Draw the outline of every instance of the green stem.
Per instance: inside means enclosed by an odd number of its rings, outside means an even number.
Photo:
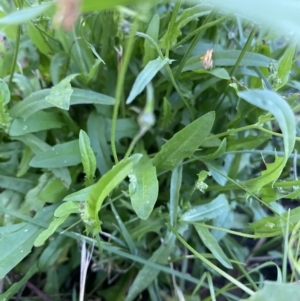
[[[250,295],[254,295],[254,291],[253,291],[243,284],[230,275],[225,272],[215,265],[210,261],[206,259],[203,255],[199,253],[186,242],[177,232],[171,225],[170,227],[172,231],[180,242],[189,250],[199,259],[208,266],[216,272],[218,273],[229,281],[234,284],[246,293]]]
[[[16,43],[15,44],[13,57],[11,70],[9,79],[9,83],[8,84],[10,90],[12,87],[12,85],[14,74],[17,61],[18,54],[20,41],[21,31],[21,27],[20,24],[17,28]]]
[[[124,159],[128,158],[132,152],[134,147],[138,141],[143,135],[139,132],[139,133],[135,135],[135,136],[131,142],[127,151],[124,157]]]
[[[254,25],[250,33],[246,42],[246,43],[242,49],[242,50],[231,72],[231,76],[232,78],[235,74],[243,58],[246,53],[246,52],[250,50],[252,41],[255,34],[257,30],[257,26],[255,25]]]
[[[134,40],[138,27],[138,21],[136,17],[133,22],[129,38],[127,42],[124,58],[122,62],[118,76],[115,97],[115,103],[113,111],[112,121],[111,134],[111,141],[112,153],[116,164],[119,161],[117,155],[115,140],[116,134],[116,126],[118,114],[119,109],[122,97],[123,90],[123,86],[127,69],[132,51],[133,50]]]
[[[196,29],[190,33],[184,38],[177,43],[172,49],[174,48],[175,49],[184,44],[194,36],[206,29],[216,25],[227,19],[229,16],[230,15],[226,15],[224,16],[223,16],[218,19],[211,22],[209,22]]]

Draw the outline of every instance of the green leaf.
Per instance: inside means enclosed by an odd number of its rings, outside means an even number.
[[[55,86],[51,88],[50,93],[46,98],[45,100],[54,106],[65,110],[69,110],[70,102],[70,98],[73,92],[73,90],[70,84],[70,81],[80,74],[71,74],[65,78]]]
[[[177,222],[179,205],[180,195],[180,191],[182,183],[182,172],[183,168],[182,164],[179,163],[172,171],[170,187],[170,203],[169,207],[170,213],[170,225],[175,226]]]
[[[292,301],[298,301],[299,299],[299,285],[296,283],[283,283],[277,282],[265,281],[264,283],[264,287],[260,290],[258,291],[250,297],[246,299],[242,299],[239,301],[265,301],[269,300],[276,301],[283,301],[287,300]]]
[[[161,48],[166,48],[168,44],[172,46],[176,43],[177,39],[181,34],[181,28],[183,27],[193,20],[198,20],[199,17],[204,16],[209,14],[209,9],[201,4],[200,4],[193,7],[182,10],[184,11],[177,18],[172,27],[170,22],[167,31],[162,38],[159,44],[163,47]]]
[[[194,226],[197,232],[203,243],[211,252],[214,256],[225,268],[229,268],[231,269],[233,268],[230,261],[216,240],[210,232],[205,226],[197,225],[199,224],[194,224]]]
[[[135,81],[128,97],[126,101],[126,104],[130,104],[136,97],[136,96],[140,94],[151,81],[160,69],[166,64],[170,64],[171,62],[172,61],[167,58],[163,59],[160,58],[155,59],[157,60],[153,60],[149,62],[148,63],[142,71],[140,72]]]
[[[12,300],[14,295],[18,293],[23,289],[26,284],[39,270],[38,262],[34,263],[36,264],[33,264],[24,276],[20,281],[14,283],[7,291],[2,294],[0,294],[0,300],[5,301]]]
[[[34,241],[41,231],[40,227],[35,224],[40,224],[40,222],[44,223],[48,221],[51,217],[53,213],[53,206],[49,206],[38,211],[35,217],[27,223],[23,223],[21,228],[15,228],[13,232],[9,231],[5,231],[5,227],[0,227],[0,232],[3,232],[0,238],[0,279],[4,278],[8,272],[12,269],[26,257],[30,253],[33,246]],[[8,229],[12,229],[10,225]]]
[[[54,85],[60,84],[59,83],[64,75],[66,74],[67,70],[66,70],[69,57],[67,53],[63,51],[62,51],[55,53],[55,54],[52,59],[50,65],[50,72],[52,81]]]
[[[191,156],[198,149],[201,144],[211,131],[214,122],[215,116],[215,112],[211,112],[204,115],[193,122],[178,132],[168,141],[162,146],[161,150],[157,153],[153,159],[153,165],[156,166],[159,171],[164,170],[173,169],[178,163],[180,161]]]
[[[199,69],[194,71],[194,72],[202,74],[210,74],[218,78],[223,79],[230,80],[230,76],[227,71],[226,69],[222,68],[215,68],[211,70]]]
[[[63,201],[74,202],[83,202],[87,199],[91,192],[91,191],[95,184],[88,187],[82,189],[66,196],[63,200]]]
[[[7,110],[7,106],[10,100],[10,92],[8,87],[6,83],[1,79],[0,80],[0,128],[5,129],[3,130],[7,131],[10,125],[11,118],[10,117]]]
[[[1,175],[0,173],[0,187],[3,189],[7,189],[19,192],[25,194],[29,191],[28,190],[32,189],[36,182],[28,178],[19,178],[11,176]]]
[[[47,40],[46,35],[42,35],[41,31],[35,26],[31,23],[33,22],[27,22],[26,27],[26,32],[35,46],[36,46],[39,51],[45,55],[48,55],[53,52],[52,51],[48,44],[46,38]]]
[[[240,50],[226,50],[224,51],[217,51],[213,53],[213,66],[234,66],[241,52]],[[249,66],[256,67],[268,67],[272,60],[269,58],[258,53],[246,52],[242,60],[238,66],[251,67]],[[201,61],[200,60],[200,56],[194,56],[189,58],[186,63],[182,71],[182,72],[195,70],[204,69]]]
[[[95,154],[96,158],[97,167],[102,176],[104,174],[111,168],[113,164],[110,157],[110,148],[107,141],[106,137],[103,133],[103,131],[107,126],[106,122],[104,117],[99,114],[96,114],[96,112],[90,113],[87,123],[87,131],[90,138],[92,148]],[[111,133],[107,133],[108,135]]]
[[[96,159],[93,151],[90,144],[90,140],[87,134],[82,130],[80,130],[79,137],[79,146],[81,157],[81,159],[86,177],[85,182],[86,182],[86,186],[88,186],[92,185],[94,181],[94,177],[96,169]]]
[[[45,3],[33,6],[32,7],[18,10],[2,18],[0,18],[0,24],[6,25],[23,24],[28,21],[34,18],[47,11],[53,4],[52,2],[47,2],[49,3]]]
[[[14,119],[11,125],[9,133],[12,136],[19,136],[35,132],[39,132],[39,131],[62,127],[64,125],[57,113],[40,111],[33,115],[29,118],[25,120],[22,118],[18,118]]]
[[[55,203],[61,200],[65,196],[71,181],[71,178],[69,182],[64,181],[64,179],[56,178],[52,177],[47,183],[38,196],[39,200],[45,203]],[[62,169],[60,170],[69,170],[66,168]]]
[[[249,90],[247,91],[239,92],[238,95],[250,103],[264,110],[271,112],[276,119],[283,135],[284,147],[284,157],[275,156],[275,162],[266,165],[267,169],[263,171],[260,177],[249,180],[242,183],[251,191],[255,191],[269,183],[276,181],[279,177],[285,165],[293,150],[295,143],[296,127],[294,114],[292,110],[284,99],[274,92],[270,91],[254,90]]]
[[[137,275],[134,281],[130,287],[127,295],[125,301],[131,301],[135,299],[138,295],[140,293],[145,289],[149,287],[149,286],[158,275],[160,271],[157,269],[147,265],[148,266],[144,265]],[[168,258],[170,254],[174,247],[176,236],[172,233],[168,233],[165,238],[163,243],[153,254],[147,261],[153,262],[157,262],[161,264],[165,264],[168,262]]]
[[[79,213],[78,204],[79,203],[69,202],[64,202],[55,210],[54,215],[57,218],[61,218],[69,215],[75,213]]]
[[[41,233],[40,234],[35,240],[34,242],[34,246],[37,247],[42,246],[45,242],[57,229],[60,225],[64,223],[64,222],[69,216],[70,215],[65,215],[63,216],[58,218],[54,218],[50,224],[49,224],[48,228]]]
[[[111,170],[101,177],[99,181],[92,188],[85,204],[85,210],[86,210],[83,214],[83,221],[87,224],[87,228],[88,232],[93,230],[93,236],[97,235],[101,230],[100,225],[100,221],[98,216],[98,212],[100,211],[102,204],[104,200],[113,189],[118,186],[129,173],[135,164],[140,160],[141,156],[140,154],[134,154],[134,155],[117,163]]]
[[[294,230],[293,229],[299,221],[300,207],[298,207],[293,209],[289,212],[285,212],[280,216],[265,217],[255,222],[250,224],[248,227],[254,231],[256,237],[271,237],[283,234],[288,224],[289,230],[290,231]],[[289,214],[289,224],[286,223],[288,223],[287,219]]]
[[[282,58],[280,59],[278,68],[278,72],[276,76],[279,80],[279,82],[276,81],[274,89],[276,91],[281,88],[285,86],[288,81],[289,75],[291,71],[292,67],[293,59],[295,52],[296,48],[295,44],[288,46]]]
[[[115,6],[120,5],[126,5],[136,3],[140,1],[141,0],[117,0],[103,1],[85,0],[82,4],[82,11],[85,12],[93,12],[99,10],[104,10],[115,7]]]
[[[229,207],[228,201],[225,195],[224,194],[220,194],[220,195],[210,202],[206,204],[192,207],[183,213],[180,218],[181,221],[191,222],[200,221],[205,221],[210,220],[217,217],[222,214],[223,214],[224,210],[228,211],[228,207]]]
[[[128,174],[130,180],[129,189],[129,193],[132,205],[134,210],[140,219],[147,219],[150,215],[152,211],[158,196],[158,184],[156,172],[156,168],[152,164],[150,159],[145,155],[134,165],[131,172]]]
[[[159,30],[160,22],[160,18],[158,14],[155,14],[152,18],[148,26],[146,34],[149,36],[156,42],[158,41]],[[154,60],[157,54],[156,55],[156,50],[153,46],[151,42],[147,39],[145,39],[144,42],[144,50],[143,65],[146,65],[149,61]]]
[[[15,118],[20,117],[27,119],[31,115],[41,110],[53,107],[53,105],[47,101],[46,102],[46,97],[49,96],[51,89],[45,89],[33,93],[22,101],[15,105],[9,112],[11,116]],[[83,104],[92,104],[113,105],[115,100],[112,97],[92,91],[75,88],[73,88],[73,92],[70,98],[70,105]]]
[[[77,165],[81,162],[78,139],[73,141],[67,142],[53,146],[52,148],[45,151],[37,154],[30,162],[30,166],[34,167],[43,168],[49,168],[49,169],[65,167]]]

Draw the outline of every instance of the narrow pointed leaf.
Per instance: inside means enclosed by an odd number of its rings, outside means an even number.
[[[153,165],[156,166],[159,171],[164,170],[173,169],[177,164],[180,161],[191,156],[199,147],[204,140],[209,134],[212,128],[214,122],[215,114],[214,112],[209,112],[196,120],[178,132],[168,141],[167,141],[153,159]]]
[[[96,159],[93,151],[90,144],[90,140],[87,134],[82,130],[81,129],[79,136],[79,146],[81,157],[82,163],[84,168],[84,172],[86,176],[86,186],[88,186],[92,184],[96,169]]]
[[[149,62],[137,77],[126,101],[126,104],[130,104],[136,97],[136,96],[140,94],[151,81],[158,72],[164,65],[168,63],[168,65],[172,61],[166,58],[164,59],[158,58],[155,60],[153,60]]]
[[[216,240],[210,232],[205,226],[201,226],[196,224],[194,226],[197,232],[203,243],[211,252],[215,257],[224,267],[232,269],[232,265],[231,265],[230,261]]]

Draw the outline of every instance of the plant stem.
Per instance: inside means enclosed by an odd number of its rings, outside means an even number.
[[[123,90],[123,86],[127,69],[129,62],[130,57],[133,49],[134,40],[138,27],[138,21],[136,17],[133,22],[129,38],[126,46],[124,58],[121,65],[118,77],[117,82],[115,97],[115,103],[113,111],[112,121],[111,134],[111,141],[112,153],[116,164],[119,161],[117,155],[115,140],[116,132],[116,126],[118,114],[119,109],[122,97]]]

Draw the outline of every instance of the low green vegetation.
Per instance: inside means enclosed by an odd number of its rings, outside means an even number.
[[[48,301],[79,300],[224,301],[268,301],[299,300],[299,216],[300,181],[297,174],[300,145],[298,135],[300,58],[297,46],[297,29],[295,11],[300,8],[296,0],[287,4],[276,1],[271,9],[263,0],[257,10],[257,1],[186,1],[64,0],[52,1],[16,0],[0,2],[0,300],[43,300]],[[272,11],[282,11],[281,19],[277,21]],[[244,9],[246,19],[239,16]]]

